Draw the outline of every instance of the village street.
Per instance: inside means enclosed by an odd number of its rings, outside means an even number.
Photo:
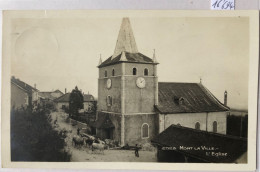
[[[156,152],[154,151],[144,151],[140,150],[139,153],[139,157],[135,157],[134,150],[104,150],[104,155],[99,153],[99,152],[94,153],[88,148],[84,145],[83,147],[79,148],[75,148],[72,144],[72,139],[75,134],[76,136],[77,130],[77,126],[73,126],[67,121],[68,114],[67,114],[63,112],[53,112],[51,113],[52,119],[52,124],[57,118],[57,123],[55,129],[58,130],[65,130],[69,131],[65,140],[66,144],[66,148],[64,148],[72,154],[71,161],[74,162],[82,162],[86,161],[91,162],[140,162],[156,162]]]

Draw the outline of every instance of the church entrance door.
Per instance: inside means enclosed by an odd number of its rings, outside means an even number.
[[[109,129],[104,129],[105,137],[107,139],[113,139],[113,128],[107,128]]]

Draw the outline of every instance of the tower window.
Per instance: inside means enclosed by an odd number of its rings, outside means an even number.
[[[106,99],[107,105],[108,106],[112,106],[112,98],[109,94]]]
[[[200,123],[198,122],[196,122],[195,127],[195,129],[200,130]]]
[[[145,122],[142,126],[141,130],[141,134],[142,138],[149,138],[149,125],[146,123]]]
[[[213,132],[216,133],[217,133],[217,122],[215,120],[213,123]]]
[[[104,76],[105,77],[107,77],[107,71],[105,71]]]
[[[112,76],[115,76],[115,70],[113,68],[112,72]]]
[[[133,75],[136,75],[137,73],[137,69],[135,68],[133,68]]]
[[[148,69],[146,67],[144,70],[144,76],[148,76]]]

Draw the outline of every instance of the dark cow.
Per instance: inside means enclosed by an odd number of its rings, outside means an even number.
[[[76,146],[80,147],[78,146],[83,146],[85,141],[85,138],[83,138],[79,136],[74,135],[72,140],[72,144],[73,142],[76,148]]]

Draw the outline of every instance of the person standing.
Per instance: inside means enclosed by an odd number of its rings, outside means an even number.
[[[80,133],[80,129],[78,127],[77,131],[77,135],[81,134]]]
[[[135,156],[138,157],[139,157],[138,149],[138,145],[136,143],[135,152]]]

